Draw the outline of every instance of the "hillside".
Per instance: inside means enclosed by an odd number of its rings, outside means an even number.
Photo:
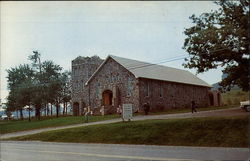
[[[212,90],[219,90],[217,89],[222,88],[219,84],[219,82],[217,83],[212,84]],[[231,90],[239,90],[241,89],[237,86],[235,86],[231,88],[233,89]]]
[[[223,93],[222,94],[222,98],[225,105],[239,105],[241,101],[250,100],[250,92],[244,92],[240,89],[231,89],[233,90]]]

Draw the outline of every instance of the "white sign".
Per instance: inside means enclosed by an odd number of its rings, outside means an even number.
[[[128,120],[129,122],[132,118],[132,104],[123,104],[122,109],[122,118],[124,121]]]

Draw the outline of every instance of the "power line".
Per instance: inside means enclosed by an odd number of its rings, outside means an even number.
[[[160,62],[151,64],[152,63],[149,63],[145,65],[138,66],[126,67],[126,68],[130,70],[146,67],[156,65],[168,62],[170,62],[183,59],[190,57],[190,55],[185,57],[180,58],[172,59],[176,57],[173,57],[173,58],[169,60],[169,59],[165,61]],[[224,48],[222,48],[210,51],[209,50],[209,54],[214,53],[219,51],[228,50],[233,50],[227,47]],[[203,55],[208,54],[208,53],[201,53],[201,55]],[[244,45],[250,44],[250,43],[244,43]],[[182,56],[180,55],[181,56],[176,56],[178,57]]]
[[[181,55],[172,57],[165,59],[161,60],[163,61],[167,61],[181,57],[185,56],[188,54],[183,54]],[[129,68],[134,68],[142,66],[137,63],[138,64],[134,64],[133,66],[131,65],[126,67]],[[159,64],[157,62],[159,61],[155,62],[157,63],[149,63],[152,64]],[[140,62],[144,64],[147,62]]]
[[[126,68],[130,70],[146,67],[156,65],[168,62],[170,62],[183,59],[190,57],[188,56],[186,57],[178,58],[170,60],[163,61],[158,63],[150,64],[150,63],[145,65],[134,67],[130,68],[132,67],[128,68],[130,67]]]

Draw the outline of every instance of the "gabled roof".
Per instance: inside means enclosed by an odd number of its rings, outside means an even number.
[[[211,87],[209,84],[199,78],[188,71],[169,67],[166,66],[153,64],[135,60],[109,55],[106,59],[93,74],[86,83],[87,86],[87,84],[102,67],[107,61],[110,57],[111,58],[129,71],[137,78],[143,78],[159,80],[188,84],[201,86],[210,87]]]

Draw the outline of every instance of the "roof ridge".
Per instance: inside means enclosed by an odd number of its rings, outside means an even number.
[[[145,63],[149,64],[153,66],[154,65],[163,67],[167,68],[171,68],[172,69],[184,71],[189,72],[188,70],[180,69],[168,66],[164,65],[159,65],[161,64],[147,62],[133,59],[126,58],[118,56],[113,55],[109,55],[109,56],[114,57],[116,57],[129,60],[136,61],[143,63]],[[191,71],[190,73],[192,74]]]
[[[87,81],[85,84],[87,85],[89,82],[94,76],[102,67],[107,61],[110,57],[130,72],[137,78],[157,79],[166,81],[175,82],[194,85],[210,87],[212,86],[210,85],[192,73],[190,71],[167,66],[163,65],[154,64],[137,60],[122,57],[113,55],[108,55],[107,57],[92,75]],[[145,65],[146,70],[142,69],[144,67],[143,64]],[[131,67],[131,62],[134,66]],[[137,69],[138,70],[133,70],[133,69]]]

